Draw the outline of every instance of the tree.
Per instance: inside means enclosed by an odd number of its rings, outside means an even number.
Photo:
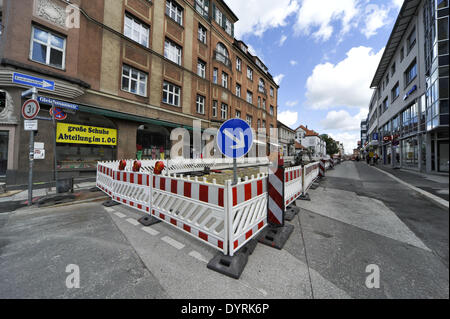
[[[326,145],[327,154],[331,156],[335,155],[335,154],[339,153],[339,146],[336,141],[326,134],[324,134],[319,137],[324,141],[325,141]]]

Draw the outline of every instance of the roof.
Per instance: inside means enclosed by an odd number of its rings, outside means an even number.
[[[306,147],[305,147],[299,143],[297,142],[295,142],[295,149],[306,149]]]
[[[287,130],[291,132],[291,133],[295,133],[296,132],[285,124],[281,122],[278,120],[277,119],[277,124],[278,128],[282,128]]]
[[[371,88],[376,88],[379,84],[384,76],[399,46],[408,27],[416,12],[421,0],[405,0],[396,21],[382,57],[377,70],[371,84]]]

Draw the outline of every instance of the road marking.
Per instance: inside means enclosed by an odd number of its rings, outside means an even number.
[[[140,223],[134,219],[130,218],[129,217],[126,221],[135,226],[138,226]]]
[[[175,248],[179,250],[183,249],[185,246],[185,245],[167,236],[164,237],[160,239],[165,242]]]
[[[107,212],[111,213],[115,212],[115,210],[111,208],[107,207],[104,207],[104,208]]]
[[[205,259],[205,257],[203,257],[200,253],[196,251],[193,251],[189,253],[189,257],[190,256],[204,263],[208,263],[208,260]]]
[[[113,213],[118,217],[120,218],[124,218],[127,216],[123,214],[118,212]]]
[[[449,207],[449,202],[435,195],[416,187],[404,181],[389,173],[375,167],[372,167],[400,183],[404,185],[430,199],[434,201],[440,205],[443,206],[448,209]]]
[[[157,231],[151,228],[147,227],[143,227],[142,230],[153,236],[157,236],[160,232]]]

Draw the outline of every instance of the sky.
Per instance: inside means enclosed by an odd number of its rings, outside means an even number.
[[[248,45],[252,53],[257,55],[266,65],[280,88],[278,94],[278,120],[294,129],[302,124],[322,134],[326,134],[343,143],[346,153],[352,153],[360,138],[360,121],[367,118],[369,101],[372,95],[370,85],[402,4],[403,0],[237,0],[224,0],[240,19],[235,26],[235,37]]]

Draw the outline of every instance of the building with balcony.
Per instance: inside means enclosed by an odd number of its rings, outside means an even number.
[[[379,137],[369,142],[368,147],[378,152],[384,164],[396,167],[408,168],[426,172],[441,172],[448,173],[449,167],[448,131],[449,57],[448,41],[449,31],[449,5],[447,0],[409,0],[404,2],[387,44],[386,48],[371,84],[374,91],[369,107],[368,137]]]
[[[28,170],[28,149],[29,133],[24,131],[20,112],[23,99],[20,94],[31,86],[16,80],[31,77],[47,81],[51,85],[38,90],[41,101],[40,118],[49,118],[50,99],[56,100],[59,105],[76,104],[76,111],[62,108],[68,115],[64,121],[58,122],[56,152],[59,175],[81,176],[95,170],[97,161],[113,160],[123,158],[157,159],[170,157],[171,135],[175,128],[184,128],[191,132],[191,146],[194,121],[200,121],[202,130],[212,136],[206,129],[217,128],[228,119],[238,117],[247,120],[254,129],[266,128],[268,135],[269,129],[277,127],[278,87],[268,69],[259,58],[250,53],[246,44],[234,38],[234,25],[239,19],[222,0],[75,0],[70,2],[61,0],[0,0],[1,31],[0,41],[0,175],[6,175],[8,185],[25,183]],[[54,135],[51,121],[39,120],[39,129],[34,140],[45,144],[46,160],[35,160],[35,178],[40,181],[51,179],[53,169]],[[99,131],[106,128],[109,133],[103,136],[79,133],[89,129]],[[64,124],[68,124],[73,133],[68,133]],[[191,148],[192,153],[201,152]]]

